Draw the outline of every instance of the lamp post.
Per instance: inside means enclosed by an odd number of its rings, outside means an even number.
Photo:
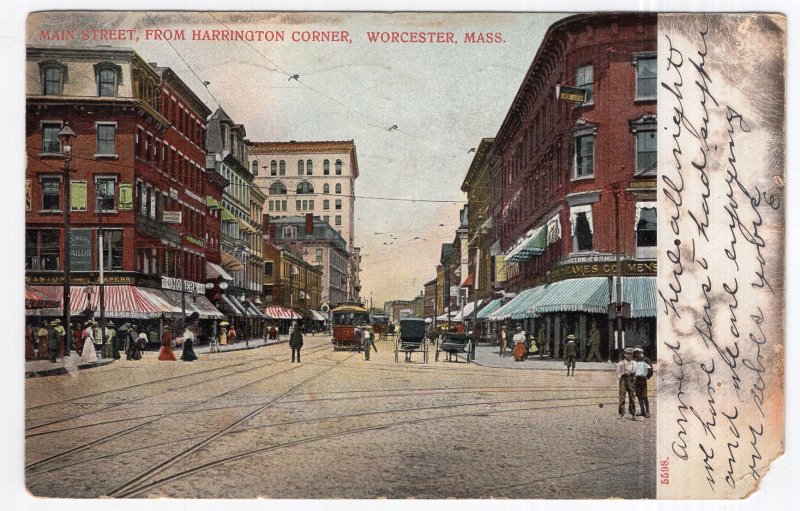
[[[105,210],[105,202],[107,198],[105,187],[103,188],[99,200],[100,206],[98,213],[99,219],[98,234],[99,256],[98,260],[99,266],[99,306],[101,334],[101,341],[100,343],[103,347],[105,353],[106,335],[104,292],[104,242],[103,223],[102,221]]]
[[[69,337],[71,336],[70,311],[70,220],[71,198],[70,167],[69,163],[72,157],[72,144],[76,137],[75,133],[70,127],[67,122],[58,133],[60,143],[62,156],[64,161],[63,170],[63,180],[65,185],[63,210],[64,232],[64,274],[63,307],[64,328],[67,333],[64,338],[64,343],[65,355],[69,357]]]
[[[299,271],[296,265],[292,264],[290,272],[290,308],[293,309],[294,286],[295,278],[299,275]]]

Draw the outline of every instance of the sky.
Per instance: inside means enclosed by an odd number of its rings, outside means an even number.
[[[251,141],[355,140],[360,174],[355,186],[355,245],[362,247],[362,299],[381,307],[386,300],[412,298],[421,292],[423,284],[434,277],[442,243],[453,242],[459,210],[467,201],[460,188],[481,138],[495,136],[549,25],[564,15],[516,13],[264,13],[114,12],[33,13],[28,17],[27,45],[92,47],[99,44],[132,47],[147,60],[173,69],[213,111],[219,103],[237,123],[243,123]],[[242,30],[283,31],[285,41],[192,41],[192,30]],[[455,43],[369,43],[368,32],[452,32]],[[139,41],[105,41],[81,40],[84,29],[133,29]],[[294,31],[348,31],[350,42],[292,42]],[[464,43],[466,32],[501,33],[503,43]],[[41,29],[75,31],[77,38],[71,41],[45,41],[40,36]],[[183,28],[186,40],[156,40],[152,31],[178,30]]]

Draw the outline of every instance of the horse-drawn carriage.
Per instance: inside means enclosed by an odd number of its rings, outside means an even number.
[[[418,352],[423,353],[423,362],[428,364],[428,340],[426,336],[426,324],[424,318],[409,317],[400,320],[399,336],[396,340],[395,351],[395,362],[398,362],[400,353],[404,353],[405,362],[410,362],[413,353]]]
[[[384,315],[373,315],[371,318],[371,324],[373,332],[378,339],[381,340],[385,339],[388,331],[388,326],[389,324],[388,317]]]
[[[333,329],[332,342],[334,349],[360,349],[360,341],[355,338],[355,328],[364,325],[370,325],[370,317],[368,311],[359,303],[346,303],[334,308],[331,312]]]
[[[458,362],[458,354],[465,354],[466,363],[469,363],[474,357],[472,350],[472,337],[466,334],[454,332],[442,332],[438,339],[436,349],[435,360],[438,361],[440,353],[446,353],[446,361],[454,361]]]

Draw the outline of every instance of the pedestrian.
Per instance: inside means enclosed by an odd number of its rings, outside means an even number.
[[[507,339],[508,335],[507,332],[507,328],[504,324],[501,329],[499,338],[500,352],[500,357],[503,357],[505,353],[507,344]]]
[[[515,361],[519,362],[524,360],[527,351],[525,345],[526,336],[521,326],[518,325],[516,328],[516,332],[512,339],[514,343],[514,347],[512,351]]]
[[[115,360],[120,358],[120,354],[117,347],[116,342],[116,332],[113,321],[108,321],[106,327],[106,358]]]
[[[640,411],[639,415],[646,418],[650,418],[649,407],[649,399],[647,394],[648,390],[648,381],[653,375],[653,370],[652,361],[644,355],[642,347],[635,347],[633,359],[635,363],[634,376],[634,386],[635,394],[639,403]]]
[[[227,327],[229,323],[225,321],[221,322],[220,323],[220,338],[219,342],[220,346],[224,346],[227,345]]]
[[[39,327],[36,332],[36,336],[38,337],[38,356],[39,360],[44,360],[49,358],[48,341],[48,325],[46,321],[42,321]]]
[[[633,360],[633,348],[625,348],[623,354],[623,359],[618,363],[616,372],[619,384],[619,403],[618,412],[621,420],[625,417],[625,401],[627,395],[628,401],[628,410],[631,416],[631,420],[635,420],[634,387],[634,382],[635,364]]]
[[[227,338],[228,336],[228,343],[232,345],[236,343],[237,337],[237,333],[235,327],[235,325],[231,325],[228,331]]]
[[[377,354],[377,350],[374,339],[374,335],[370,328],[371,327],[364,326],[362,332],[365,354],[365,360],[368,361],[370,360],[370,346]]]
[[[34,360],[36,357],[36,353],[34,345],[34,335],[33,330],[30,324],[26,324],[25,329],[25,361]]]
[[[130,325],[126,332],[126,341],[125,345],[126,349],[125,351],[127,360],[140,360],[142,357],[138,347],[136,327],[134,325]]]
[[[567,376],[570,376],[570,367],[572,371],[572,375],[574,378],[575,365],[576,367],[577,350],[576,337],[571,334],[567,336],[567,342],[564,348],[565,365],[567,366]]]
[[[66,353],[68,357],[69,355],[70,351],[73,347],[79,355],[82,351],[83,343],[83,337],[85,329],[80,327],[80,322],[74,324],[71,329],[70,338],[66,340]]]
[[[277,340],[278,336],[278,330],[275,324],[272,324],[269,331],[269,339],[272,340]]]
[[[191,362],[197,360],[198,358],[193,349],[193,337],[188,338],[184,337],[183,348],[181,358],[182,361]]]
[[[529,341],[529,348],[528,355],[529,357],[537,353],[538,353],[539,350],[536,342],[536,338],[534,336],[530,336]]]
[[[172,349],[172,338],[171,331],[169,326],[164,326],[162,336],[161,342],[161,346],[158,357],[158,360],[163,361],[177,361],[176,357]]]
[[[62,339],[57,329],[60,325],[61,320],[58,318],[50,322],[47,335],[47,343],[49,354],[50,363],[56,363],[59,352],[59,348],[62,344]]]
[[[140,351],[140,358],[142,358],[143,354],[146,350],[148,342],[148,337],[145,331],[145,326],[141,326],[141,331],[138,336],[136,341],[138,350]]]
[[[84,340],[81,352],[81,359],[83,363],[92,363],[97,361],[98,359],[95,347],[94,340],[93,332],[91,331],[92,325],[90,324],[88,328],[90,333],[84,338]]]
[[[589,336],[588,342],[589,346],[589,351],[587,357],[583,360],[588,361],[596,360],[598,362],[602,361],[599,348],[600,348],[600,335],[597,326],[596,321],[592,321]]]
[[[64,327],[61,323],[60,319],[58,319],[54,328],[57,336],[58,336],[58,346],[65,348],[65,357],[70,357],[69,343],[67,333]]]
[[[354,329],[354,341],[359,352],[363,349],[362,342],[362,333],[361,329],[357,326]]]
[[[94,343],[94,335],[92,321],[90,320],[84,324],[84,328],[81,335],[77,341],[75,346],[77,353],[82,354],[84,346],[88,342]]]
[[[296,362],[300,364],[300,351],[303,345],[303,336],[297,324],[296,323],[290,335],[289,343],[292,353],[292,362],[294,363],[296,357]]]

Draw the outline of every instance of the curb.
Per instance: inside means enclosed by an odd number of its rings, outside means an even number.
[[[26,371],[25,376],[26,378],[37,377],[43,377],[68,374],[75,370],[82,370],[111,364],[115,361],[112,359],[102,359],[95,362],[76,365],[69,368],[63,365],[51,368],[50,369]]]

